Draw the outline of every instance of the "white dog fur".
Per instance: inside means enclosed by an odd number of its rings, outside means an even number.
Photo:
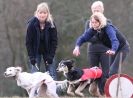
[[[56,84],[55,82],[50,75],[46,72],[45,73],[39,72],[32,73],[22,72],[22,68],[20,67],[10,67],[6,69],[5,74],[4,72],[5,77],[15,77],[16,81],[17,81],[17,85],[25,89],[27,92],[29,96],[29,98],[34,98],[36,97],[35,93],[36,91],[38,92],[37,96],[40,97],[45,97],[43,96],[47,97],[46,96],[50,98],[59,98],[56,92]]]

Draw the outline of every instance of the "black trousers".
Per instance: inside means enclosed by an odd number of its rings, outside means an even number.
[[[97,81],[100,92],[102,95],[104,92],[104,87],[106,80],[109,76],[109,66],[110,68],[109,61],[109,55],[108,55],[105,53],[99,53],[89,52],[89,58],[88,56],[89,60],[89,66],[90,64],[92,68],[93,67],[96,66],[101,67],[103,73],[101,78],[97,79],[96,81]]]
[[[129,52],[129,47],[130,46],[126,45],[118,51],[117,51],[115,55],[111,56],[106,54],[107,49],[108,50],[106,46],[105,48],[102,44],[101,47],[99,44],[98,48],[96,45],[96,48],[93,44],[93,50],[90,48],[88,48],[88,59],[90,67],[92,67],[97,66],[102,68],[102,72],[103,72],[102,76],[99,80],[98,78],[97,81],[101,95],[102,94],[104,93],[104,86],[107,78],[112,75],[118,73],[120,58],[120,53],[122,53],[122,64],[123,62],[127,56]],[[103,48],[104,52],[101,51],[97,52],[99,51],[95,51],[100,48],[101,48],[102,45],[102,50]]]

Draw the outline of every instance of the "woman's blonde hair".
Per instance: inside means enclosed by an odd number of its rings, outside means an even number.
[[[102,14],[104,11],[104,5],[102,1],[96,1],[91,5],[91,9],[93,9],[98,6],[100,6]]]
[[[94,28],[92,26],[91,20],[94,19],[100,23],[99,29],[100,29],[106,26],[107,24],[107,19],[104,15],[103,13],[97,12],[93,14],[90,18],[90,28]]]
[[[41,10],[42,11],[47,11],[48,15],[47,19],[45,20],[51,23],[52,27],[54,27],[53,18],[50,12],[48,4],[45,2],[43,2],[39,4],[38,3],[37,8],[35,12],[35,16],[37,16],[37,12]]]

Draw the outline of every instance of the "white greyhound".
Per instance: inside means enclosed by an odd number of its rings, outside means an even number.
[[[17,85],[25,89],[27,92],[29,96],[29,98],[33,98],[37,96],[38,97],[42,97],[46,96],[44,97],[55,98],[59,98],[56,92],[56,84],[52,77],[48,74],[50,73],[44,72],[46,73],[38,72],[32,73],[22,72],[22,68],[20,67],[9,67],[9,69],[8,67],[4,73],[5,77],[14,77],[16,79],[17,83]],[[38,94],[35,94],[36,93]]]

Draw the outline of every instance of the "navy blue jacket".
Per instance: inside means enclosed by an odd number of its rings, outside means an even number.
[[[39,21],[36,17],[32,17],[29,21],[28,24],[26,38],[26,46],[29,58],[31,59],[35,59],[38,53],[38,50],[40,42],[40,25]],[[56,50],[57,46],[57,39],[58,41],[57,34],[57,30],[55,26],[53,27],[52,27],[50,22],[45,22],[45,29],[46,29],[44,33],[45,33],[44,40],[45,38],[45,59],[53,59],[53,58],[55,55]]]
[[[121,33],[117,32],[116,33],[116,28],[114,28],[114,26],[108,23],[106,26],[101,29],[101,31],[94,30],[93,28],[90,28],[83,33],[78,39],[76,43],[77,46],[81,46],[84,42],[90,42],[94,43],[94,42],[90,40],[92,39],[97,41],[95,42],[101,43],[114,51],[116,51],[120,49],[126,44],[126,40],[125,38]]]

